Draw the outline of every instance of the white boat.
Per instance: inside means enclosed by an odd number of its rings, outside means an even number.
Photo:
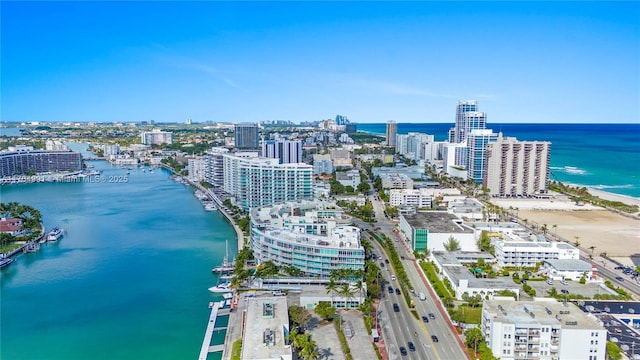
[[[229,273],[234,271],[235,269],[235,263],[233,262],[229,262],[228,259],[228,241],[225,241],[225,255],[223,259],[222,265],[214,268],[213,267],[212,272],[217,273]]]
[[[54,242],[58,240],[59,238],[63,236],[63,230],[58,227],[54,227],[48,234],[47,237],[47,241],[50,241]]]
[[[233,290],[230,285],[230,284],[225,282],[225,283],[218,284],[217,286],[211,287],[208,289],[210,292],[219,293],[227,293]]]
[[[211,202],[204,205],[204,209],[207,211],[216,211],[217,209],[215,204]]]

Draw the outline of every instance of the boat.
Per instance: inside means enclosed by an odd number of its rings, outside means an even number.
[[[63,236],[63,230],[58,227],[54,227],[48,234],[47,237],[47,241],[55,242],[56,241],[61,237]]]
[[[225,282],[217,285],[218,286],[211,287],[208,289],[210,292],[219,293],[227,293],[234,290],[231,287],[230,283]]]
[[[204,205],[204,209],[207,211],[216,211],[217,209],[215,204],[211,202],[209,203],[207,203]]]
[[[235,269],[235,263],[233,262],[229,262],[228,259],[228,241],[229,240],[225,241],[225,255],[223,259],[222,265],[214,268],[213,267],[212,272],[217,273],[229,273],[234,271]]]
[[[26,246],[25,246],[24,250],[25,254],[27,252],[35,252],[39,250],[40,248],[40,244],[37,242],[31,242]]]
[[[0,269],[5,267],[7,266],[13,262],[13,259],[9,258],[1,258],[0,261]]]

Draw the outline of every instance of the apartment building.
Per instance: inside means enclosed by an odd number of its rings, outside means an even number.
[[[481,328],[489,347],[495,356],[504,360],[606,360],[606,353],[607,331],[595,317],[582,311],[575,304],[558,302],[554,299],[516,302],[512,300],[489,300],[484,302],[482,313]]]

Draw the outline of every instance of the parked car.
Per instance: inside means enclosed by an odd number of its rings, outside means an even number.
[[[380,267],[385,267],[385,266],[384,262],[380,262]]]
[[[563,285],[568,285],[567,281],[566,280],[562,280],[559,282]]]
[[[388,259],[387,259],[385,259],[385,263],[387,263],[388,265],[389,261]]]
[[[552,280],[548,280],[545,282],[549,285],[553,285],[553,281]]]
[[[565,294],[569,294],[569,291],[565,289],[561,289],[561,293]]]

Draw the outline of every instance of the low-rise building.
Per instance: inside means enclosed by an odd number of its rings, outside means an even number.
[[[317,154],[313,156],[313,172],[315,175],[326,174],[332,174],[334,170],[333,163],[330,155]]]
[[[382,187],[385,189],[413,189],[413,180],[405,174],[391,174],[387,173],[385,174],[381,174],[380,178],[382,182]]]
[[[351,186],[355,190],[361,181],[360,176],[360,172],[357,170],[350,170],[345,172],[336,172],[335,176],[337,181],[344,186]]]
[[[9,234],[13,236],[17,236],[22,232],[23,224],[23,220],[19,218],[0,218],[0,233],[4,233]]]
[[[594,263],[593,265],[583,260],[577,259],[548,259],[550,260],[545,260],[543,265],[547,272],[548,277],[555,280],[570,279],[575,281],[579,281],[584,276],[586,280],[593,281],[597,280],[597,267]]]
[[[448,279],[455,293],[455,297],[461,300],[466,296],[471,296],[480,295],[483,299],[486,297],[492,298],[497,291],[507,290],[515,293],[519,299],[520,287],[513,282],[510,278],[492,278],[484,277],[483,274],[472,274],[468,268],[462,264],[476,262],[481,259],[488,263],[495,260],[491,254],[474,251],[457,251],[453,252],[437,251],[433,251],[431,256],[437,269],[439,270],[439,276],[443,279]]]
[[[582,311],[572,303],[561,303],[552,298],[547,300],[518,302],[507,300],[489,300],[484,302],[482,314],[481,329],[484,335],[488,346],[496,357],[505,360],[530,359],[550,360],[559,359],[591,360],[606,359],[607,331],[595,317]]]
[[[562,242],[551,242],[540,239],[534,236],[532,241],[525,239],[519,238],[515,235],[509,235],[505,234],[500,238],[492,237],[492,242],[495,249],[495,255],[499,266],[533,267],[539,262],[556,259],[570,259],[575,260],[579,259],[579,250],[572,245]]]
[[[290,342],[288,338],[289,332],[289,323],[287,297],[283,296],[262,296],[247,299],[246,321],[244,321],[243,336],[243,342],[241,359],[276,360],[291,360],[293,356]]]
[[[476,236],[474,229],[463,224],[461,219],[452,214],[442,211],[429,211],[427,212],[419,212],[414,215],[401,215],[399,225],[400,230],[412,250],[417,250],[422,251],[426,248],[432,251],[440,251],[445,250],[444,244],[448,242],[451,237],[459,243],[460,250],[467,251],[477,251]]]

